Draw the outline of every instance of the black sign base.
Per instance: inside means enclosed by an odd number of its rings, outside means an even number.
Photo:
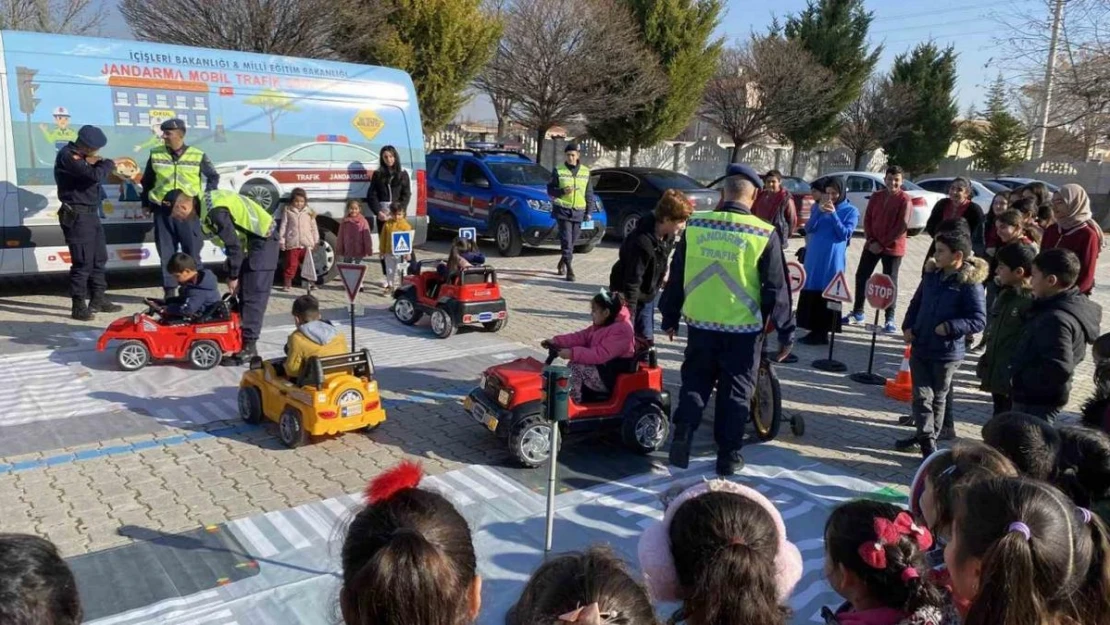
[[[828,359],[821,359],[813,361],[812,366],[816,369],[825,371],[841,373],[847,371],[847,365],[844,363],[836,360]]]
[[[849,378],[854,381],[862,384],[880,386],[885,385],[886,381],[886,378],[869,372],[858,372],[850,375]]]

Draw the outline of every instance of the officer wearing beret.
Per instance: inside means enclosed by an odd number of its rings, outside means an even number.
[[[579,147],[572,143],[565,147],[565,163],[556,167],[548,184],[547,191],[553,202],[552,216],[556,221],[560,241],[561,257],[557,267],[558,275],[566,275],[566,280],[572,282],[576,279],[572,265],[574,248],[580,233],[582,222],[590,220],[590,213],[594,206],[593,183],[590,178],[590,169],[579,163]]]
[[[681,371],[681,389],[674,417],[674,436],[670,450],[670,463],[683,468],[688,466],[692,439],[713,389],[717,388],[714,424],[717,453],[716,473],[725,477],[744,467],[740,453],[762,351],[762,336],[769,320],[778,331],[780,348],[776,360],[783,361],[792,349],[795,325],[781,241],[772,225],[752,215],[750,209],[763,182],[758,174],[745,164],[730,165],[722,190],[722,202],[714,211],[689,219],[684,236],[673,256],[668,282],[660,299],[663,331],[673,340],[680,317],[688,324],[688,339]]]
[[[178,250],[199,260],[203,241],[199,222],[195,220],[181,222],[171,219],[172,206],[164,200],[171,191],[177,190],[196,198],[206,190],[211,191],[218,188],[219,175],[208,157],[202,150],[185,144],[186,127],[183,120],[174,118],[161,123],[164,145],[152,149],[141,181],[142,189],[140,197],[145,212],[153,215],[156,248],[162,265],[164,295],[168,298],[176,295],[177,283],[166,269],[169,258]]]
[[[115,168],[113,161],[99,157],[98,152],[108,143],[104,132],[96,126],[87,125],[80,128],[75,140],[69,142],[58,151],[54,167],[54,174],[60,206],[58,215],[70,256],[70,293],[72,300],[72,318],[82,321],[93,320],[95,312],[119,312],[123,307],[112,303],[106,297],[107,285],[105,271],[107,260],[106,238],[99,214],[102,195],[101,185]]]

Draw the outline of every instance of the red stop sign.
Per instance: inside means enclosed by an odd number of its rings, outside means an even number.
[[[897,289],[892,279],[888,276],[884,274],[875,274],[867,281],[866,288],[866,295],[868,303],[873,307],[880,310],[884,310],[890,307],[893,303],[895,299]]]

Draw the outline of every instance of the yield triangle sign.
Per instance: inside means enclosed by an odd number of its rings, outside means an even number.
[[[367,266],[360,264],[350,264],[342,263],[337,265],[339,273],[350,303],[354,303],[363,281]]]
[[[852,298],[844,272],[839,271],[823,292],[822,297],[825,299],[847,303],[852,303]]]

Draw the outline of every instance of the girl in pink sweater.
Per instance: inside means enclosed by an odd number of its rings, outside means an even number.
[[[337,239],[337,253],[344,263],[360,264],[374,253],[369,222],[362,214],[360,201],[351,198],[346,205],[346,216],[340,224]],[[360,284],[360,291],[363,290]]]
[[[580,402],[583,385],[602,394],[610,391],[601,378],[598,367],[618,358],[631,358],[635,353],[635,339],[629,311],[621,294],[602,289],[591,301],[592,325],[575,333],[560,335],[541,343],[542,347],[558,349],[558,356],[568,361],[571,374],[570,395],[575,402]]]

